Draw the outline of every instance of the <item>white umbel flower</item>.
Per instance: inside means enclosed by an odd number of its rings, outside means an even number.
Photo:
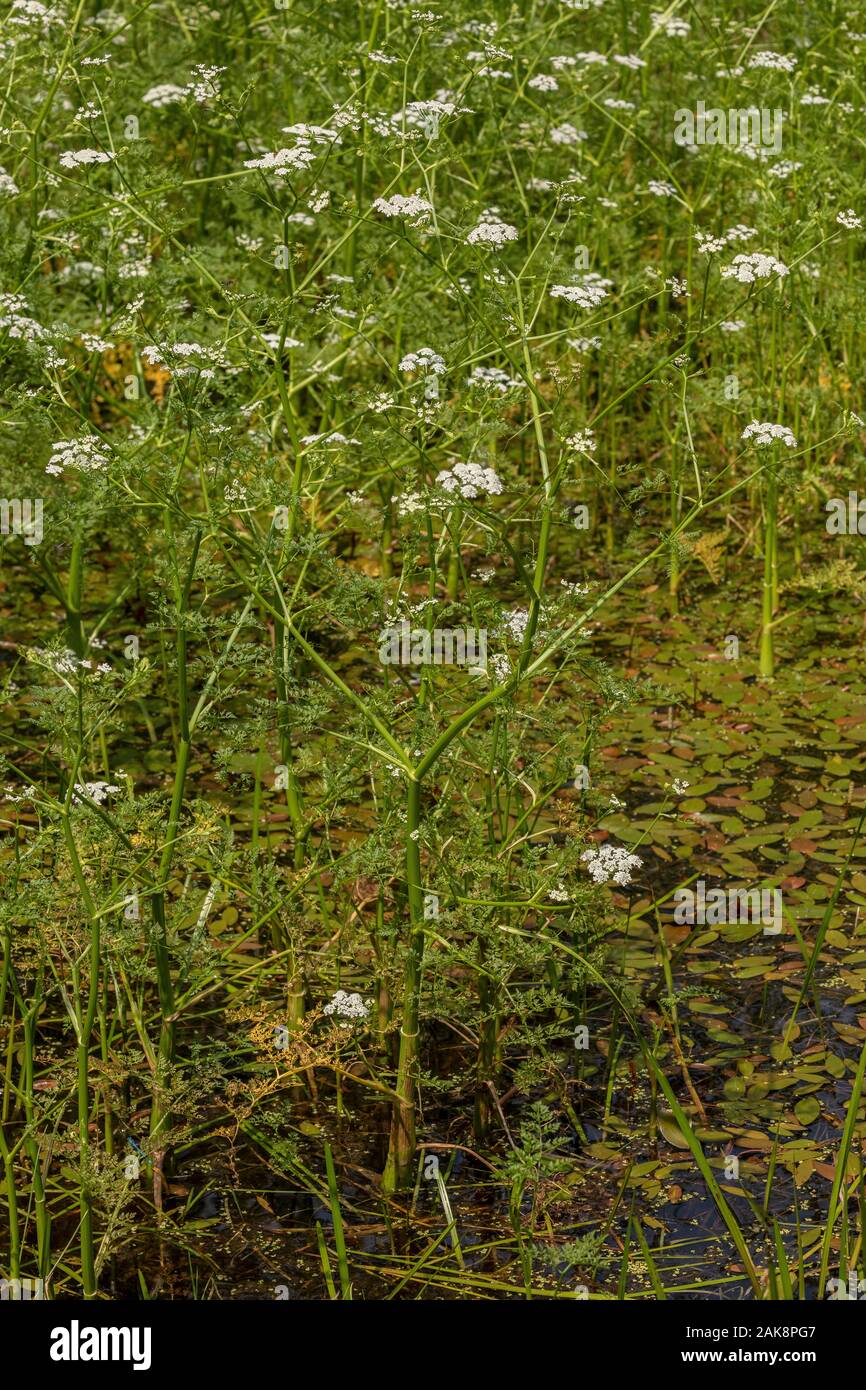
[[[632,874],[642,866],[642,860],[624,847],[606,843],[601,845],[593,846],[581,855],[581,861],[587,864],[588,871],[594,882],[599,884],[611,882],[623,887],[627,886],[631,882]]]
[[[764,446],[780,441],[788,447],[797,447],[797,440],[789,428],[776,423],[753,420],[746,427],[742,433],[741,438],[745,440],[753,440],[756,445]]]
[[[0,293],[0,329],[6,330],[11,338],[34,342],[42,340],[47,336],[46,329],[29,315],[27,304],[23,297],[14,293]]]
[[[69,467],[85,472],[100,471],[108,466],[109,459],[101,440],[92,435],[55,442],[53,446],[54,451],[45,470],[50,475],[60,475]]]
[[[446,366],[444,359],[432,349],[428,347],[423,347],[414,352],[407,353],[401,360],[399,364],[399,370],[406,372],[422,371],[436,375],[445,374]]]
[[[337,990],[329,1002],[324,1005],[323,1014],[350,1020],[360,1021],[367,1019],[369,1012],[369,1006],[358,993],[349,993],[343,990]]]
[[[596,307],[608,297],[608,291],[613,282],[603,278],[593,272],[586,275],[580,283],[569,285],[554,284],[549,291],[551,298],[564,300],[587,310]]]
[[[592,453],[595,448],[595,440],[593,431],[589,428],[567,437],[565,441],[567,447],[572,450],[580,452]]]
[[[563,122],[562,124],[552,127],[550,131],[550,139],[553,144],[563,146],[572,146],[588,138],[587,132],[577,128],[569,122]]]
[[[372,208],[386,217],[392,218],[396,217],[423,220],[428,219],[433,210],[432,203],[416,192],[407,196],[399,194],[394,194],[387,198],[377,198],[373,201]]]
[[[528,609],[516,609],[504,617],[503,624],[515,643],[522,643],[528,626],[530,614]]]
[[[788,72],[793,72],[797,66],[797,59],[785,55],[781,55],[765,49],[756,53],[750,57],[747,66],[753,69],[764,69]]]
[[[87,797],[98,805],[102,805],[107,800],[109,795],[118,793],[121,789],[118,785],[103,781],[95,781],[75,784],[75,793],[72,798],[73,805],[81,805],[81,797]]]
[[[284,176],[295,170],[303,170],[315,161],[315,155],[308,145],[300,144],[292,148],[282,148],[275,152],[268,152],[259,157],[244,161],[244,167],[252,169],[261,169],[273,171],[277,176]]]
[[[172,83],[163,83],[151,87],[141,98],[142,102],[150,106],[154,109],[162,109],[168,106],[182,101],[186,94],[186,89]]]
[[[757,252],[758,253],[743,253],[736,256],[731,264],[721,269],[721,278],[733,278],[744,284],[750,284],[759,279],[768,279],[774,275],[782,277],[789,273],[788,267],[770,254]]]
[[[467,380],[467,384],[471,387],[476,387],[504,394],[511,389],[518,387],[522,384],[508,375],[504,370],[494,367],[476,366]]]
[[[100,151],[89,148],[85,148],[77,151],[66,151],[60,154],[59,161],[62,167],[69,169],[76,169],[83,166],[108,163],[116,157],[114,153]]]
[[[663,30],[666,36],[674,38],[687,37],[690,31],[690,26],[688,22],[682,19],[669,17],[666,13],[652,12],[651,17],[653,31]]]
[[[517,228],[501,220],[495,209],[487,209],[481,215],[477,224],[468,234],[466,240],[468,244],[473,245],[479,244],[495,247],[499,247],[509,242],[517,240],[518,234]]]
[[[448,493],[457,493],[465,499],[472,500],[483,495],[500,495],[503,490],[503,484],[494,470],[474,463],[458,463],[450,470],[441,470],[436,477],[436,485]]]
[[[547,74],[538,74],[529,79],[527,86],[531,89],[543,92],[552,92],[558,90],[558,82],[554,76]]]

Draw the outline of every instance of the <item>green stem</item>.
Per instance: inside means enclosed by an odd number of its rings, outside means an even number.
[[[771,473],[768,481],[766,503],[764,534],[764,557],[762,596],[762,617],[759,660],[760,676],[771,678],[774,674],[773,622],[774,606],[773,602],[776,534],[777,485],[775,475]]]
[[[403,985],[403,1003],[396,1087],[398,1099],[394,1103],[388,1156],[382,1182],[383,1192],[393,1192],[410,1184],[416,1158],[416,1118],[419,1042],[420,993],[424,945],[423,894],[421,882],[420,831],[421,782],[414,778],[408,783],[406,844],[405,855],[409,918],[409,937]]]

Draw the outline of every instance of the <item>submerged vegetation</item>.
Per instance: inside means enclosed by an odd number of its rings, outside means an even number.
[[[488,5],[143,3],[125,15],[82,0],[12,0],[0,42],[2,68],[0,534],[0,865],[0,1278],[40,1283],[50,1298],[827,1299],[866,1279],[866,853],[864,611],[863,81],[866,7],[829,0],[781,6],[550,0]]]

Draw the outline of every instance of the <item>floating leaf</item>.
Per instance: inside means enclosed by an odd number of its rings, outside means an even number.
[[[805,1127],[811,1124],[821,1114],[821,1104],[815,1096],[808,1096],[797,1103],[794,1107],[794,1112],[801,1125]]]
[[[661,1111],[658,1115],[658,1127],[667,1142],[677,1148],[686,1149],[690,1147],[688,1141],[672,1115]]]

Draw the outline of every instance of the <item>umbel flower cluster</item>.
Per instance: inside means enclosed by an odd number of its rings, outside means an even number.
[[[448,493],[455,493],[467,500],[472,500],[485,495],[493,496],[501,494],[503,490],[502,482],[493,469],[473,463],[466,464],[457,463],[451,469],[439,471],[435,481],[437,487]]]
[[[775,442],[780,442],[789,447],[796,447],[797,441],[789,427],[776,423],[753,420],[743,430],[742,436],[743,440],[750,440],[756,444],[762,446],[769,445]]]
[[[634,874],[641,866],[641,858],[623,847],[606,843],[589,848],[580,858],[587,866],[587,871],[594,882],[600,884],[611,882],[622,887],[628,886]]]

